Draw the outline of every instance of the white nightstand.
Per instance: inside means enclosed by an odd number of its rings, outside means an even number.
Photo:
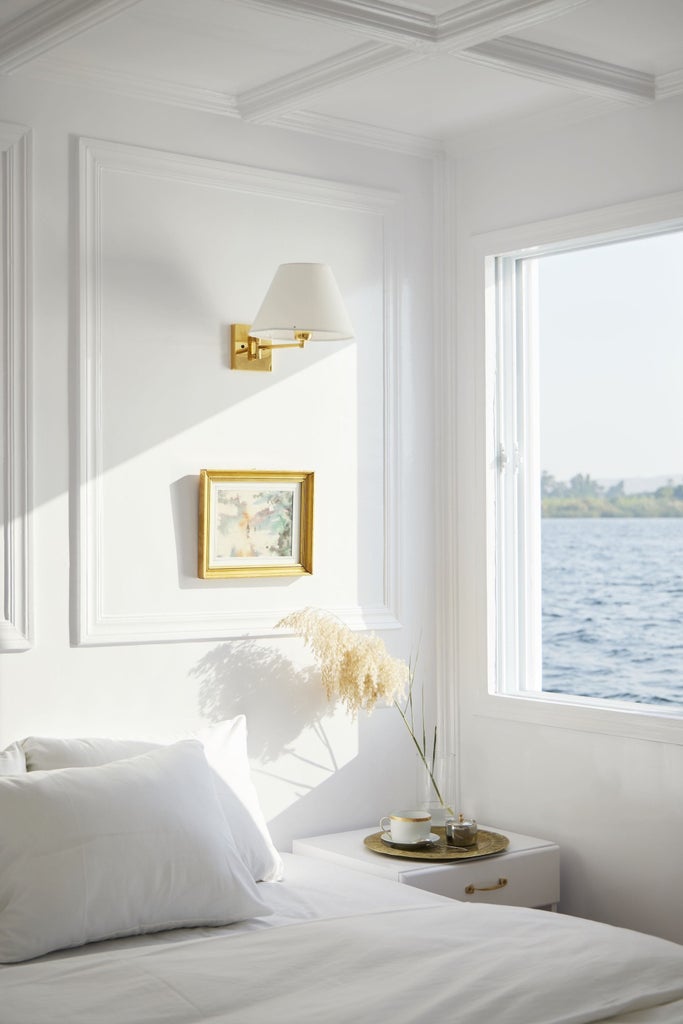
[[[334,862],[345,867],[396,881],[457,900],[491,903],[556,910],[559,899],[559,847],[550,841],[504,831],[510,842],[506,851],[489,857],[446,863],[432,863],[382,855],[373,852],[363,845],[364,838],[377,831],[376,827],[294,840],[293,853]]]

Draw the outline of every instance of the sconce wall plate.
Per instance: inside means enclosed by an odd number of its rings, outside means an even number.
[[[267,372],[272,371],[272,353],[270,349],[262,349],[259,356],[250,355],[249,334],[250,324],[232,324],[230,341],[231,369]]]

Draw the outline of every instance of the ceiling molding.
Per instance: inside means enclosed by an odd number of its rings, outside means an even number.
[[[511,37],[503,37],[478,44],[459,54],[463,58],[488,66],[514,72],[533,79],[631,103],[649,102],[655,99],[655,81],[654,76],[627,68],[599,61],[573,53]]]
[[[273,126],[311,134],[347,144],[361,145],[425,159],[432,159],[444,150],[442,142],[436,139],[330,116],[305,112],[295,112],[281,115],[268,123]]]
[[[683,94],[683,68],[662,74],[656,77],[655,84],[656,99],[665,99]]]
[[[381,41],[429,51],[444,45],[465,47],[557,16],[584,4],[590,0],[471,0],[437,16],[423,10],[382,0],[241,0],[251,7],[294,17],[306,17],[329,22],[333,21]]]
[[[97,70],[52,58],[42,58],[33,62],[22,73],[49,81],[87,87],[136,99],[157,102],[222,116],[240,118],[237,102],[233,96],[178,83],[144,78],[101,69]],[[262,123],[277,128],[316,135],[347,144],[355,144],[430,160],[444,148],[440,140],[321,114],[302,111],[293,111],[276,115]]]
[[[0,73],[11,73],[54,47],[137,4],[140,0],[46,0],[38,6],[15,18],[3,27],[0,45]]]
[[[586,4],[590,0],[470,0],[470,2],[444,13],[437,18],[437,37],[440,48],[452,51],[463,49],[485,41],[495,39],[503,34],[514,32],[529,26],[560,15]]]
[[[273,115],[299,108],[305,100],[315,97],[323,90],[328,89],[352,79],[392,66],[408,64],[420,58],[420,54],[400,47],[371,43],[365,43],[343,53],[241,93],[236,99],[240,114],[245,120],[258,121],[270,120]]]
[[[240,118],[237,102],[233,96],[178,83],[140,77],[101,69],[97,70],[53,58],[42,58],[33,62],[23,73],[46,80],[96,89],[137,99],[163,103],[227,117]],[[444,148],[439,140],[326,115],[302,111],[293,111],[275,115],[263,123],[273,127],[316,135],[347,144],[356,144],[422,158],[430,159]]]
[[[39,58],[24,70],[26,74],[47,80],[98,89],[136,99],[149,100],[209,113],[236,118],[240,116],[235,98],[231,95],[181,83],[143,77],[105,69],[96,69],[53,58]]]
[[[343,24],[347,30],[355,28],[366,35],[387,43],[399,43],[405,46],[433,48],[437,41],[437,19],[428,12],[380,0],[241,0],[246,6],[296,18],[305,17],[321,21]]]
[[[307,103],[322,92],[361,76],[410,63],[440,52],[542,82],[584,93],[591,97],[515,120],[530,131],[544,131],[565,116],[577,121],[601,113],[607,103],[641,103],[683,94],[683,68],[656,77],[565,51],[500,34],[558,15],[584,4],[588,0],[469,0],[438,16],[425,11],[381,0],[237,0],[247,6],[298,19],[310,18],[339,23],[368,37],[367,41],[340,54],[265,83],[235,96],[191,85],[72,63],[38,54],[137,4],[140,0],[50,0],[8,23],[0,42],[0,71],[22,71],[42,78],[219,115],[237,118],[350,143],[431,159],[446,146],[466,150],[487,146],[505,130],[497,123],[441,140],[305,110]]]

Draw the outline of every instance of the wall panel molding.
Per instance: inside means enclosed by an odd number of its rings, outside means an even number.
[[[0,447],[2,451],[3,472],[0,484],[0,503],[2,507],[2,535],[0,547],[4,586],[0,611],[0,651],[23,651],[32,647],[31,538],[31,403],[30,399],[31,341],[31,195],[31,134],[26,127],[0,123],[0,177],[2,211],[0,240],[3,305],[2,310],[2,418],[0,422]]]
[[[226,607],[216,612],[116,613],[106,612],[103,551],[105,547],[104,512],[102,298],[102,179],[107,173],[114,172],[328,206],[376,215],[382,218],[384,294],[383,380],[378,382],[383,388],[384,509],[383,532],[383,596],[378,605],[329,608],[354,629],[400,628],[399,588],[397,562],[400,539],[397,441],[399,382],[399,273],[401,218],[398,193],[108,142],[83,138],[80,142],[79,244],[80,248],[80,389],[78,545],[73,642],[78,645],[103,645],[194,640],[236,639],[284,635],[273,624],[288,610],[281,606],[247,611]]]
[[[434,163],[434,264],[437,269],[434,277],[435,339],[434,411],[436,420],[435,491],[434,509],[437,550],[441,551],[442,570],[436,576],[435,630],[436,670],[435,686],[437,723],[443,753],[460,756],[458,699],[459,695],[458,654],[459,647],[457,590],[459,575],[455,525],[457,521],[457,404],[454,400],[457,390],[457,351],[451,340],[457,336],[456,323],[458,296],[453,286],[456,276],[455,227],[457,222],[455,210],[455,160],[444,157]],[[456,771],[456,802],[460,805],[460,772]]]

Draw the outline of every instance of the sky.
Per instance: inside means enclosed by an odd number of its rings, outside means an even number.
[[[539,258],[539,291],[541,466],[559,480],[568,480],[579,472],[600,480],[683,476],[683,231]]]

